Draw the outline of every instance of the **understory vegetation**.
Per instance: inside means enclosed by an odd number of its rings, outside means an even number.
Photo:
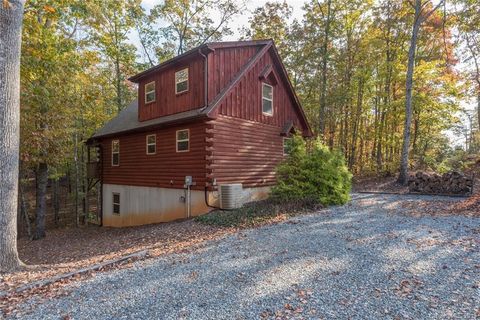
[[[349,199],[352,175],[349,171],[344,156],[340,152],[330,149],[319,140],[312,141],[308,147],[306,141],[300,136],[294,136],[288,141],[289,155],[285,161],[280,164],[277,169],[277,183],[272,189],[272,197],[280,201],[302,201],[306,199],[310,199],[323,205],[336,205],[346,203]]]

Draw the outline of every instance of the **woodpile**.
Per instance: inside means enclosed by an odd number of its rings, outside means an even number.
[[[430,173],[419,171],[415,174],[410,176],[408,184],[409,188],[409,192],[414,193],[439,194],[464,195],[471,194],[473,189],[473,179],[457,171],[448,172],[442,175],[435,173]]]

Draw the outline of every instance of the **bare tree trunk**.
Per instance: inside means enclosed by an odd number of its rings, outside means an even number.
[[[412,97],[413,79],[415,60],[416,49],[418,34],[422,23],[445,2],[444,0],[440,1],[436,6],[427,13],[422,13],[425,3],[422,3],[422,0],[415,0],[415,16],[413,25],[409,51],[408,56],[408,61],[406,79],[406,93],[405,114],[405,118],[403,138],[403,143],[401,156],[400,171],[399,176],[397,181],[404,185],[408,182],[408,163],[409,157],[410,133],[412,118]]]
[[[21,216],[23,217],[25,221],[27,234],[30,240],[31,238],[32,240],[32,231],[30,219],[28,212],[27,202],[26,202],[24,194],[23,187],[21,186],[21,182],[19,182],[20,187],[19,188],[19,197]]]
[[[15,270],[21,266],[17,250],[17,217],[18,195],[19,153],[19,139],[20,65],[21,43],[21,34],[23,15],[24,0],[10,0],[0,5],[0,126],[1,130],[0,139],[0,257],[0,273]]]
[[[81,179],[82,188],[81,186],[82,194],[82,212],[81,221],[82,225],[85,225],[87,221],[88,211],[88,201],[87,197],[88,189],[87,191],[88,185],[88,183],[85,170],[84,171],[85,157],[85,150],[84,145],[82,145],[81,150],[81,161],[80,159],[81,168],[80,173]]]
[[[59,187],[59,180],[57,177],[53,182],[53,193],[52,200],[54,215],[55,226],[58,226],[59,224],[59,216],[60,206]]]
[[[406,93],[405,114],[405,118],[403,138],[403,144],[401,158],[400,171],[398,179],[398,182],[402,184],[406,184],[408,175],[408,164],[410,140],[410,130],[412,119],[412,96],[413,78],[415,59],[417,40],[421,21],[420,17],[421,9],[421,0],[416,0],[415,5],[415,18],[413,26],[408,57],[408,62],[406,78]]]
[[[356,155],[356,151],[358,132],[363,102],[363,79],[360,79],[358,84],[357,103],[354,121],[353,122],[353,127],[352,136],[351,147],[348,164],[350,170],[352,169],[355,163]]]
[[[79,224],[79,218],[78,205],[79,195],[78,191],[79,185],[79,175],[78,154],[78,138],[77,133],[75,133],[74,142],[74,154],[75,174],[75,183],[74,192],[75,202],[75,217],[76,225],[78,228]]]
[[[46,206],[46,192],[48,181],[48,167],[46,163],[39,163],[36,174],[36,217],[35,234],[33,238],[37,240],[45,237],[45,228]]]
[[[480,84],[478,88],[477,99],[477,114],[479,128],[477,129],[480,130]]]
[[[114,63],[115,67],[115,74],[116,80],[115,78],[116,93],[117,111],[120,112],[123,108],[122,94],[121,81],[120,58],[120,46],[118,38],[118,19],[116,14],[114,11],[114,26],[115,48],[115,59]]]
[[[327,10],[323,43],[323,55],[321,64],[322,68],[322,74],[321,89],[319,105],[319,134],[322,135],[324,134],[326,122],[325,115],[326,117],[326,103],[327,81],[327,77],[328,55],[328,45],[330,33],[331,13],[331,0],[328,0],[327,5]]]
[[[475,69],[475,73],[474,77],[475,81],[477,84],[477,119],[480,127],[480,63],[478,55],[477,57],[477,52],[474,48],[474,43],[473,45],[472,40],[468,34],[469,33],[465,33],[465,37],[467,44],[467,46],[471,54],[472,59],[474,63]]]

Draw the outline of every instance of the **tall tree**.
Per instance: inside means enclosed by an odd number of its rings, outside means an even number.
[[[405,118],[403,138],[403,142],[398,182],[402,184],[406,184],[408,179],[408,167],[410,143],[410,137],[412,118],[412,94],[415,59],[418,35],[422,24],[427,19],[443,4],[444,0],[441,0],[433,9],[430,1],[415,0],[415,3],[411,5],[414,7],[414,17],[408,56],[408,61],[406,77],[406,87],[405,110]]]
[[[329,45],[331,28],[332,14],[332,0],[326,0],[325,8],[322,9],[322,5],[317,1],[317,5],[320,10],[322,14],[325,25],[324,28],[324,32],[322,44],[321,76],[322,74],[321,83],[320,95],[319,108],[319,125],[318,129],[320,134],[324,134],[325,129],[326,115],[326,105],[327,83],[327,69],[329,58]]]
[[[14,270],[21,265],[17,251],[17,209],[19,157],[20,76],[20,59],[21,37],[24,1],[20,0],[4,0],[0,8],[0,126],[2,130],[0,137],[0,179],[1,183],[0,190],[0,272]]]
[[[473,91],[477,101],[477,120],[480,124],[480,27],[479,29],[480,21],[480,4],[478,1],[470,0],[458,0],[456,1],[461,8],[457,14],[457,18],[459,27],[461,40],[467,49],[464,56],[463,62],[470,66],[470,72],[475,88]]]
[[[81,8],[76,6],[75,1],[65,1],[53,8],[45,2],[27,2],[25,9],[24,29],[21,72],[22,96],[22,112],[21,123],[22,145],[21,149],[24,166],[32,169],[36,178],[36,206],[35,215],[36,219],[34,239],[39,239],[45,237],[45,220],[47,208],[47,187],[50,170],[58,167],[64,162],[68,152],[68,140],[72,124],[72,120],[75,110],[73,106],[75,93],[71,89],[71,79],[80,68],[80,60],[74,37],[79,18],[77,14]]]
[[[248,39],[273,39],[281,56],[285,60],[289,50],[288,46],[289,32],[289,22],[288,20],[292,13],[292,9],[285,0],[282,2],[268,2],[262,7],[257,8],[253,11],[253,15],[249,19],[248,26],[242,30],[245,38]]]
[[[135,25],[135,19],[138,15],[140,9],[141,1],[137,0],[120,1],[114,0],[105,0],[99,2],[93,0],[89,11],[92,13],[91,22],[89,26],[93,37],[93,41],[102,54],[104,61],[107,66],[105,76],[111,79],[111,85],[115,88],[116,92],[115,103],[119,112],[133,99],[133,90],[129,86],[126,79],[137,71],[136,58],[136,48],[128,41],[128,36]]]
[[[167,0],[163,3],[155,6],[151,11],[152,19],[166,21],[168,25],[162,29],[164,36],[164,41],[161,45],[166,45],[170,48],[176,48],[176,54],[180,54],[191,48],[202,44],[209,41],[220,40],[223,36],[233,34],[228,25],[232,17],[239,13],[244,7],[244,1],[222,0]],[[215,21],[211,18],[216,16],[218,17]]]

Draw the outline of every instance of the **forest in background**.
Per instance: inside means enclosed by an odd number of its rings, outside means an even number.
[[[292,9],[287,3],[277,2],[256,8],[253,3],[228,0],[164,1],[147,12],[138,0],[115,1],[73,0],[27,1],[25,8],[21,63],[21,168],[22,188],[33,190],[35,209],[24,208],[36,222],[35,238],[43,238],[48,180],[52,185],[51,204],[55,212],[59,210],[58,190],[60,181],[67,177],[71,202],[77,225],[90,214],[84,200],[88,184],[85,172],[86,151],[84,143],[94,132],[136,98],[136,87],[126,79],[136,73],[205,42],[229,39],[235,34],[230,22],[234,16],[250,11],[249,23],[240,30],[241,39],[273,39],[284,61],[291,80],[315,132],[320,135],[328,146],[342,151],[352,172],[358,176],[396,174],[400,165],[405,117],[406,77],[409,46],[415,17],[413,3],[409,1],[314,0],[305,2],[302,19],[291,19]],[[469,155],[477,153],[480,146],[478,131],[480,99],[480,5],[476,0],[445,1],[422,24],[418,34],[412,101],[412,117],[410,151],[410,168],[429,169],[442,172],[454,168],[462,168]],[[466,110],[464,101],[472,100],[479,106],[474,110]],[[423,1],[426,10],[435,8],[431,1]],[[457,136],[459,148],[452,144],[452,136]],[[138,45],[132,44],[131,37],[138,38]]]

